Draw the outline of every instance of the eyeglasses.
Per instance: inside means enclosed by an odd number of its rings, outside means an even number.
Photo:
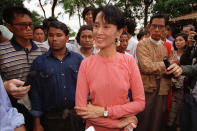
[[[151,25],[154,29],[159,28],[157,29],[162,29],[166,26],[165,25],[161,25],[151,24]]]
[[[24,29],[27,29],[28,25],[32,30],[34,28],[34,24],[31,22],[29,23],[20,23],[12,24],[18,26],[19,26]]]

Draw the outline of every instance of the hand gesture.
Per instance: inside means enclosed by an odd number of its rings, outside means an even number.
[[[20,99],[25,97],[30,89],[30,86],[24,86],[23,88],[24,82],[16,79],[11,79],[13,80],[6,81],[4,82],[4,86],[8,94],[12,96],[17,99]]]

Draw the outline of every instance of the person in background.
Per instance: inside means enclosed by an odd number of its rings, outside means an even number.
[[[168,42],[172,44],[173,44],[174,40],[175,40],[172,35],[172,29],[168,24],[166,31],[166,42]]]
[[[137,37],[138,41],[142,40],[145,36],[146,34],[142,29],[137,35]]]
[[[13,33],[13,38],[10,40],[6,42],[0,44],[0,70],[2,78],[4,82],[4,86],[10,98],[13,107],[17,108],[18,111],[24,115],[25,119],[25,126],[28,131],[32,131],[32,117],[29,113],[28,109],[32,108],[31,107],[31,104],[29,100],[27,95],[29,90],[30,90],[30,86],[23,86],[27,76],[30,70],[30,66],[31,66],[33,60],[39,55],[43,54],[47,50],[43,48],[38,46],[32,41],[34,24],[33,24],[31,16],[32,16],[31,12],[27,9],[22,7],[9,7],[11,8],[6,8],[3,12],[3,18],[6,23],[7,28]]]
[[[82,15],[83,18],[87,24],[87,25],[92,26],[93,26],[93,15],[95,8],[95,7],[90,6],[88,7],[87,7],[83,10]]]
[[[191,24],[183,26],[182,33],[184,33],[188,35],[189,35],[190,31],[195,31],[195,27],[192,25]]]
[[[31,86],[32,87],[29,93],[30,99],[32,103],[32,108],[30,112],[34,117],[34,131],[64,131],[60,129],[63,124],[66,124],[64,130],[69,131],[79,131],[84,126],[76,126],[82,124],[82,118],[79,124],[78,118],[76,122],[72,115],[74,115],[76,119],[76,114],[74,109],[75,103],[75,95],[77,76],[79,67],[82,60],[82,56],[74,52],[70,51],[66,48],[66,44],[69,39],[69,31],[66,25],[58,21],[54,21],[49,24],[48,33],[48,40],[50,47],[49,51],[42,55],[37,57],[33,62],[31,69],[31,71],[36,72],[36,77]],[[64,111],[66,113],[63,117]],[[67,123],[63,120],[66,119]]]
[[[48,51],[50,47],[49,46],[48,40],[47,37],[48,37],[47,34],[47,30],[50,23],[54,21],[57,21],[57,18],[53,17],[50,17],[43,20],[43,26],[42,27],[44,31],[46,41],[45,41],[41,44],[44,45],[44,46]]]
[[[181,67],[182,72],[179,73],[185,75],[188,77],[188,81],[184,86],[184,91],[181,109],[180,125],[181,131],[196,131],[197,129],[197,123],[196,125],[197,117],[197,86],[196,82],[197,78],[196,76],[197,66],[197,47],[196,49],[197,38],[195,37],[197,34],[194,29],[195,28],[191,28],[192,26],[189,28],[193,29],[189,31],[187,46],[182,56],[181,55],[180,63],[186,64],[182,66]]]
[[[45,36],[44,31],[42,27],[43,26],[38,26],[34,28],[33,35],[33,40],[40,43],[44,42],[44,40]]]
[[[167,73],[166,67],[163,61],[163,56],[168,56],[170,62],[173,60],[174,56],[174,50],[172,47],[169,51],[166,46],[161,39],[163,36],[167,22],[166,17],[163,15],[157,14],[153,16],[152,16],[150,20],[150,24],[148,25],[150,34],[150,38],[145,38],[138,43],[136,54],[137,52],[138,64],[141,74],[143,83],[145,91],[146,104],[144,112],[140,113],[138,119],[139,117],[139,124],[136,130],[137,131],[162,131],[165,125],[165,119],[166,103],[168,92],[170,87],[171,79],[166,73]],[[179,71],[177,67],[177,66],[176,67],[172,69],[172,73],[175,73]],[[178,65],[176,63],[172,63],[172,65],[176,65]]]
[[[76,39],[77,42],[80,46],[78,53],[82,55],[83,57],[84,58],[85,58],[91,55],[95,54],[95,49],[93,43],[93,29],[92,27],[87,25],[82,25],[84,26],[81,26],[77,34]]]
[[[144,92],[142,83],[140,73],[134,58],[131,56],[116,52],[116,43],[117,39],[119,39],[124,27],[124,20],[123,13],[117,7],[110,5],[106,5],[99,8],[95,10],[93,17],[94,24],[93,29],[93,36],[95,41],[97,45],[100,49],[100,52],[94,55],[90,56],[82,61],[78,74],[76,94],[76,106],[75,108],[80,116],[86,120],[86,128],[93,125],[96,131],[120,131],[124,129],[134,128],[136,124],[136,119],[135,115],[144,109],[145,103]],[[128,90],[131,89],[133,101],[131,103],[128,95]],[[88,96],[90,101],[88,104]]]
[[[126,26],[125,26],[127,34],[128,34],[128,39],[129,37],[127,49],[126,51],[133,56],[134,56],[134,57],[136,60],[137,62],[136,50],[138,42],[136,38],[134,36],[134,32],[136,27],[136,23],[135,20],[130,18],[129,20],[129,18],[125,20],[125,22]]]
[[[116,49],[118,53],[119,52],[125,54],[129,54],[130,56],[130,54],[126,52],[126,51],[128,44],[128,37],[127,33],[123,31],[123,32],[120,37],[120,45],[117,45]]]
[[[168,131],[169,129],[174,130],[180,130],[180,108],[181,106],[183,93],[184,83],[185,76],[181,76],[177,79],[172,79],[172,103],[170,109],[169,115],[167,123],[167,126],[169,127]],[[180,59],[182,55],[187,44],[187,35],[183,33],[178,33],[175,38],[175,40],[173,44],[173,46],[175,50],[176,57],[179,63],[177,64],[180,64]]]

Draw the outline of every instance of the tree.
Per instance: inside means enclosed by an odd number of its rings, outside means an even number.
[[[4,23],[3,22],[2,14],[4,9],[8,7],[17,6],[19,6],[23,7],[24,6],[23,3],[24,0],[0,0],[0,6],[1,4],[0,13],[0,24]]]
[[[44,17],[39,15],[36,11],[32,11],[32,20],[35,26],[43,25],[42,24],[43,19],[44,21]]]
[[[185,14],[190,13],[192,11],[191,4],[197,1],[195,0],[157,0],[157,1],[153,8],[153,12],[165,14],[166,15],[170,17],[168,18],[171,18],[181,16]]]

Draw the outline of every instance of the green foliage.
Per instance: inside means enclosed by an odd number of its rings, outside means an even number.
[[[24,0],[0,0],[0,6],[1,4],[0,13],[0,23],[2,23],[2,14],[4,9],[8,7],[17,6],[24,6],[23,3]]]
[[[42,25],[42,21],[44,20],[44,17],[39,15],[36,11],[32,11],[32,20],[36,27],[37,26]]]
[[[185,14],[189,13],[193,10],[192,9],[190,5],[192,3],[196,1],[194,0],[158,0],[156,4],[154,5],[153,10],[154,13],[160,13],[165,14],[171,18],[181,16]]]

